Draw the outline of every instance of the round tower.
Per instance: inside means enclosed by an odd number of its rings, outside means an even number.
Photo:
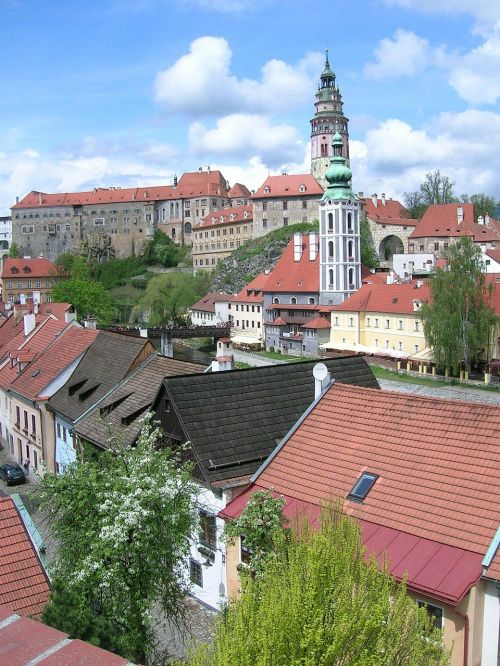
[[[315,114],[311,121],[311,173],[325,189],[326,185],[325,173],[328,168],[332,154],[332,142],[333,136],[337,132],[341,135],[343,144],[343,156],[349,165],[349,146],[348,121],[343,112],[342,96],[336,83],[335,74],[330,66],[327,48],[324,71],[321,75],[316,95]]]
[[[324,176],[328,184],[319,206],[320,250],[320,304],[340,304],[361,287],[360,219],[361,206],[351,189],[350,184],[352,173],[343,154],[344,146],[343,137],[337,131],[333,137],[330,164]]]

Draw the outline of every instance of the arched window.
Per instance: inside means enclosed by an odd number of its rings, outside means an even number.
[[[190,234],[192,231],[192,226],[190,222],[186,222],[184,226],[184,231],[186,234]]]
[[[352,232],[353,231],[352,224],[352,214],[350,211],[347,215],[347,226],[348,232]]]
[[[171,233],[173,240],[176,236],[176,229],[174,228],[172,228],[172,231]]]
[[[273,297],[273,304],[278,304],[280,303],[279,298],[275,297],[274,299]]]
[[[333,258],[334,254],[334,245],[333,241],[329,241],[328,244],[328,256],[329,258]]]
[[[328,216],[328,229],[329,231],[333,231],[334,227],[333,217],[333,213],[329,213]]]
[[[297,304],[297,300],[296,297],[291,297],[290,300],[290,304],[294,305]]]
[[[309,300],[309,304],[311,305],[315,305],[316,303],[315,299],[314,297],[310,297]]]
[[[348,278],[349,288],[354,287],[354,270],[353,268],[349,268],[348,274]]]
[[[348,256],[350,260],[353,260],[354,256],[353,251],[353,242],[354,241],[350,240],[348,242]]]
[[[329,272],[329,286],[332,287],[333,287],[334,279],[334,273],[333,269],[329,269],[328,274]]]
[[[321,146],[321,157],[327,157],[328,155],[328,150],[327,145],[326,143],[322,143]]]

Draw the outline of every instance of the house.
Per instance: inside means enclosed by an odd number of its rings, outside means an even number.
[[[262,346],[264,326],[263,309],[264,298],[263,293],[268,277],[269,273],[261,273],[247,284],[238,294],[228,297],[228,305],[229,320],[231,323],[231,339],[235,345],[239,345]]]
[[[0,499],[0,533],[2,537],[0,541],[0,590],[1,606],[7,617],[14,613],[23,617],[39,617],[49,598],[50,592],[50,583],[22,517],[12,497],[3,495]],[[6,644],[0,634],[0,643],[3,647],[1,654],[5,654],[4,649]],[[3,622],[0,616],[0,627]]]
[[[269,176],[252,196],[253,206],[253,228],[254,237],[260,237],[277,228],[303,222],[310,223],[318,220],[319,214],[319,200],[323,193],[323,188],[311,174],[297,174],[291,175],[284,174],[276,176]]]
[[[392,259],[394,254],[405,254],[409,252],[409,237],[416,228],[419,221],[415,219],[411,219],[408,211],[399,201],[387,198],[385,194],[378,195],[374,194],[368,198],[363,197],[363,193],[359,193],[358,198],[362,201],[365,218],[367,221],[374,247],[382,267],[387,268],[393,268]]]
[[[474,217],[474,204],[459,203],[433,205],[428,207],[419,223],[409,237],[409,253],[416,253],[432,252],[441,258],[450,244],[463,237],[469,237],[484,250],[500,248],[500,222],[489,217],[479,217],[477,222]]]
[[[27,617],[22,617],[8,606],[1,603],[0,608],[0,643],[2,647],[2,663],[7,665],[36,664],[43,666],[67,666],[71,664],[92,664],[92,666],[132,666],[131,661],[86,642],[71,638],[65,633]]]
[[[229,295],[217,292],[209,292],[186,310],[191,318],[192,324],[196,326],[211,326],[224,324],[229,321],[228,307]],[[220,307],[216,309],[216,304],[220,304]]]
[[[253,485],[228,505],[221,515],[226,519],[238,517],[253,491],[265,489],[285,498],[284,515],[291,520],[307,515],[315,523],[322,502],[341,497],[345,512],[360,521],[363,543],[370,555],[388,558],[391,573],[399,580],[406,576],[408,590],[418,603],[426,604],[436,626],[443,627],[445,644],[452,652],[451,666],[466,664],[497,665],[499,641],[500,609],[498,590],[500,579],[500,436],[500,408],[495,406],[407,395],[330,382],[321,395],[285,437],[252,478]],[[239,582],[236,568],[242,557],[237,544],[227,551],[228,591],[230,596],[237,593]]]
[[[25,304],[29,298],[38,303],[52,303],[52,288],[61,278],[55,265],[46,258],[37,258],[25,257],[23,258],[4,258],[1,275],[2,287],[2,298],[5,303],[16,303]]]
[[[365,284],[352,296],[341,304],[333,307],[331,311],[330,341],[322,348],[340,351],[348,350],[363,353],[373,353],[399,359],[406,359],[422,351],[427,348],[419,311],[423,304],[429,301],[430,293],[428,285],[423,280],[401,283],[381,283]]]
[[[491,249],[483,250],[483,260],[485,268],[485,273],[491,273],[500,274],[500,245],[498,249]]]
[[[244,185],[240,183],[236,183],[229,189],[228,196],[230,200],[230,206],[234,207],[237,206],[245,206],[249,204],[252,194],[248,188]]]
[[[193,229],[193,242],[192,246],[193,270],[212,270],[222,260],[228,257],[242,244],[253,237],[253,217],[251,205],[241,205],[212,211]]]
[[[105,448],[111,434],[115,437],[123,437],[124,445],[133,445],[139,433],[142,419],[151,406],[164,377],[193,374],[203,372],[206,367],[196,363],[181,361],[154,353],[147,357],[135,370],[128,374],[97,403],[90,409],[85,412],[81,418],[75,421],[74,431],[78,440],[88,442],[98,447]]]
[[[47,412],[46,406],[49,399],[71,376],[84,354],[92,344],[99,332],[93,330],[88,330],[71,323],[53,335],[51,329],[55,327],[54,322],[48,322],[34,339],[40,342],[43,334],[53,338],[39,353],[27,347],[11,354],[9,363],[0,372],[3,390],[7,393],[10,406],[10,414],[11,452],[19,462],[28,462],[38,474],[43,474],[43,464],[50,471],[55,471],[55,448],[54,429],[52,413]]]
[[[190,557],[186,565],[186,572],[192,583],[192,593],[199,600],[213,608],[220,608],[226,597],[226,569],[222,535],[223,522],[215,516],[234,495],[247,485],[251,476],[314,399],[315,387],[312,378],[313,361],[169,378],[165,379],[153,404],[153,410],[170,447],[189,442],[191,458],[194,464],[193,474],[199,488],[198,501],[200,508],[200,533],[193,536]],[[351,356],[329,359],[325,363],[334,377],[347,383],[378,388],[378,384],[364,358]]]
[[[47,403],[47,409],[53,413],[55,433],[55,455],[54,466],[56,472],[62,471],[64,466],[76,460],[76,453],[74,437],[74,428],[80,418],[90,410],[122,381],[125,377],[136,369],[151,355],[156,353],[154,346],[147,340],[108,331],[100,330],[68,381],[58,387]]]

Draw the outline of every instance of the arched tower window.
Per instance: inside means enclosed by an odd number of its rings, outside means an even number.
[[[334,228],[333,223],[333,213],[328,213],[328,229],[329,231],[333,231]]]
[[[352,213],[350,212],[348,212],[347,217],[347,228],[348,232],[352,232],[353,231],[352,222]]]
[[[334,279],[334,273],[333,269],[329,269],[328,273],[329,275],[329,286],[332,287],[333,287]]]
[[[321,157],[327,157],[328,155],[328,148],[326,143],[322,143],[321,146]]]
[[[348,242],[348,256],[349,258],[353,258],[354,257],[353,250],[353,242],[354,241],[350,240]]]
[[[275,297],[274,299],[273,297],[273,304],[278,304],[280,303],[279,298]]]
[[[297,300],[296,297],[291,297],[290,300],[290,304],[294,305],[297,304]]]
[[[334,245],[333,241],[329,241],[328,244],[328,256],[329,258],[333,258],[334,254]]]
[[[354,270],[353,268],[349,268],[348,274],[348,278],[349,288],[354,287]]]

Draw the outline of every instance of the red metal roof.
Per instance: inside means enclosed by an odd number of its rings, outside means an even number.
[[[23,616],[36,616],[40,615],[49,598],[50,590],[48,579],[41,563],[35,551],[30,537],[11,497],[0,497],[0,594],[2,602],[11,610]],[[2,640],[0,636],[0,645]]]
[[[299,174],[289,175],[285,175],[269,176],[258,190],[252,195],[252,199],[274,198],[278,197],[282,199],[288,197],[307,197],[313,195],[319,198],[324,193],[323,189],[316,179],[310,174]],[[268,187],[269,191],[266,191]]]
[[[69,639],[67,634],[31,619],[21,618],[13,613],[5,606],[0,606],[0,620],[3,624],[0,628],[0,665],[5,666],[24,666],[29,663],[35,663],[44,666],[124,666],[130,663],[127,659],[80,640]]]

